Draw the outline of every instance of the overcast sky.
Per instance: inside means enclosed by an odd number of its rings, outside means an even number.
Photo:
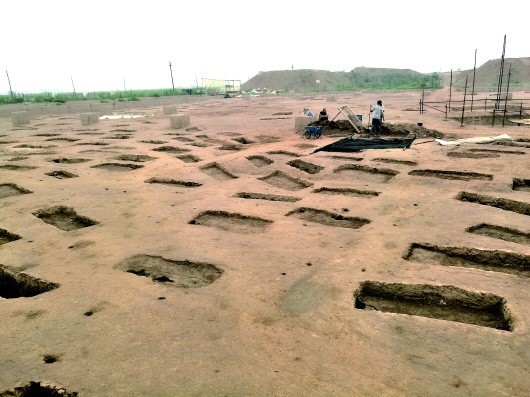
[[[117,90],[130,89],[171,87],[169,61],[173,64],[175,87],[194,86],[202,77],[247,80],[260,71],[294,69],[319,69],[335,71],[347,71],[360,66],[411,69],[425,73],[472,68],[476,48],[478,67],[490,59],[500,58],[504,33],[507,37],[506,57],[530,57],[530,27],[524,16],[530,15],[530,0],[518,0],[493,3],[473,0],[418,1],[414,0],[382,0],[361,2],[352,0],[265,0],[261,1],[217,0],[153,0],[145,1],[89,0],[1,0],[0,5],[1,44],[0,49],[0,93],[9,93],[6,69],[9,74],[15,92],[72,91],[72,79],[77,91]]]

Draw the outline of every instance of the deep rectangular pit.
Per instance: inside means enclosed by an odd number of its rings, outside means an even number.
[[[65,231],[71,231],[95,225],[99,223],[87,217],[78,215],[74,209],[66,206],[56,206],[45,209],[40,209],[32,214],[41,219],[46,223]]]
[[[10,233],[9,231],[0,228],[0,245],[2,245],[11,242],[21,239],[21,236],[17,235],[18,234]]]
[[[0,295],[2,298],[11,299],[23,297],[31,297],[58,288],[60,284],[53,283],[32,277],[26,274],[18,272],[16,269],[6,266],[0,264]]]
[[[286,216],[294,216],[303,220],[329,226],[357,229],[371,222],[370,220],[364,218],[354,217],[348,217],[323,210],[305,207],[301,207],[287,213]]]
[[[280,170],[276,170],[268,175],[258,178],[258,179],[276,187],[288,190],[295,191],[303,189],[308,187],[313,186],[313,183],[297,178],[293,177],[286,173]]]
[[[373,176],[374,181],[383,182],[387,182],[398,174],[400,172],[395,170],[384,168],[377,168],[360,165],[352,164],[345,164],[338,167],[333,170],[334,173],[342,173],[351,171],[351,172],[363,174]]]
[[[69,397],[77,397],[79,393],[75,392],[70,392],[63,388],[62,387],[50,385],[46,382],[34,381],[30,381],[29,383],[23,386],[17,386],[12,389],[8,390],[0,390],[0,397]]]
[[[512,184],[512,190],[518,191],[529,192],[530,192],[530,179],[524,179],[514,178]]]
[[[12,196],[16,196],[21,195],[33,193],[31,191],[23,188],[13,183],[3,183],[1,184],[0,185],[0,199]]]
[[[175,180],[175,179],[159,177],[153,177],[143,181],[146,183],[153,183],[162,184],[181,187],[199,187],[203,185],[200,183],[188,181]]]
[[[249,216],[238,213],[231,213],[224,211],[209,210],[200,213],[199,215],[189,222],[189,224],[196,225],[200,225],[218,228],[225,231],[229,231],[239,233],[257,233],[264,232],[268,226],[272,224],[273,221],[253,216]]]
[[[473,193],[463,191],[459,193],[456,197],[456,199],[461,201],[475,203],[479,204],[493,207],[525,215],[530,215],[530,205],[529,203],[512,200]]]
[[[216,179],[221,180],[226,180],[237,179],[238,177],[217,162],[214,162],[200,167],[200,170],[206,174]]]
[[[478,225],[467,228],[466,231],[470,233],[486,236],[503,240],[524,245],[530,246],[530,233],[526,233],[515,229],[494,225],[487,224],[483,223]]]
[[[323,171],[324,167],[298,159],[294,159],[286,163],[290,166],[298,169],[309,174],[314,174],[319,173],[322,169]]]
[[[452,171],[446,170],[434,170],[426,169],[424,170],[414,170],[408,173],[411,175],[416,176],[433,177],[443,179],[468,181],[471,180],[486,180],[490,181],[493,179],[493,175],[489,174],[485,174],[473,172]]]
[[[526,277],[530,276],[530,256],[522,254],[497,250],[483,250],[474,248],[462,247],[442,247],[428,244],[418,243],[413,243],[404,257],[404,259],[423,263],[450,266],[473,268],[482,270],[493,271],[516,275]]]
[[[248,192],[239,192],[234,195],[234,197],[249,199],[256,199],[272,201],[291,202],[296,202],[302,199],[300,197],[288,196],[269,194],[256,193]]]
[[[335,195],[342,195],[358,197],[363,197],[370,198],[379,196],[380,192],[365,190],[361,190],[350,188],[333,188],[323,187],[321,188],[315,189],[311,192],[316,193]]]
[[[373,281],[364,281],[354,293],[354,307],[358,309],[403,314],[476,325],[507,331],[513,331],[513,319],[504,298],[493,294],[472,292],[452,286],[442,286],[419,284],[386,283]]]
[[[91,168],[95,168],[108,170],[113,171],[130,171],[144,167],[144,166],[139,164],[117,163],[102,163],[92,166],[91,167]]]

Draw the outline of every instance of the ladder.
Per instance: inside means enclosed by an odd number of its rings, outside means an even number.
[[[343,105],[338,108],[344,115],[357,132],[357,133],[361,133],[361,129],[362,130],[364,131],[364,126],[357,116],[351,109],[348,105]]]

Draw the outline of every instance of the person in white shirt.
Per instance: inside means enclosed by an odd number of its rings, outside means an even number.
[[[384,120],[384,110],[383,105],[381,100],[378,100],[376,105],[372,108],[371,106],[370,111],[372,114],[372,121],[371,132],[374,133],[381,133],[381,129],[382,123]]]

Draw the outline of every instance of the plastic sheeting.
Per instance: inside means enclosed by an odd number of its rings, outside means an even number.
[[[452,141],[447,141],[440,139],[434,139],[439,144],[445,146],[457,146],[461,144],[471,143],[476,144],[481,144],[494,143],[492,142],[511,140],[512,138],[506,134],[502,134],[497,136],[468,138],[460,139]]]
[[[399,139],[399,138],[392,139],[374,138],[360,138],[356,139],[351,137],[347,137],[326,146],[316,149],[313,153],[321,151],[334,152],[357,152],[369,149],[384,149],[399,148],[404,149],[409,148],[412,143],[417,137]]]

